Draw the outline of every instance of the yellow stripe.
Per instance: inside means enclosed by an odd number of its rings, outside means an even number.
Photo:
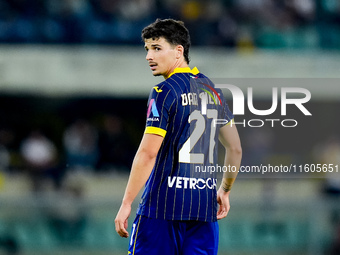
[[[135,235],[134,246],[132,255],[136,254],[135,253],[136,240],[137,238],[139,227],[141,219],[141,215],[140,215],[137,227],[136,234]]]
[[[166,130],[156,127],[149,126],[147,127],[146,128],[144,133],[147,134],[154,134],[159,135],[163,137],[165,137],[166,133]]]
[[[168,78],[174,74],[177,73],[191,73],[195,75],[199,73],[199,69],[198,71],[197,67],[195,67],[192,69],[189,68],[191,67],[186,67],[182,68],[178,67],[176,68],[175,68],[173,72],[169,74]]]

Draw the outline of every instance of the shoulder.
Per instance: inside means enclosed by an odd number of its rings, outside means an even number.
[[[152,87],[149,98],[149,100],[155,100],[157,104],[160,104],[165,105],[163,104],[169,105],[173,104],[174,100],[176,100],[177,96],[176,93],[176,88],[170,84],[166,81],[164,81]]]
[[[168,87],[171,88],[171,89],[176,96],[180,96],[182,93],[186,93],[190,88],[190,75],[187,73],[176,73],[164,81],[166,82]]]
[[[169,94],[170,92],[171,94],[174,89],[174,87],[166,81],[164,81],[152,87],[151,92],[150,90],[150,95],[160,97],[158,96],[164,97],[164,96]]]
[[[188,78],[183,75],[179,74],[174,75],[162,82],[152,87],[151,93],[152,95],[165,96],[173,98],[176,98],[180,96],[180,94],[184,93],[185,90],[189,83],[190,83]]]

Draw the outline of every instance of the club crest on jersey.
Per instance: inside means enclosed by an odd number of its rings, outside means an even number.
[[[154,99],[151,99],[149,103],[147,114],[147,121],[159,121],[159,112],[158,112],[156,104]]]

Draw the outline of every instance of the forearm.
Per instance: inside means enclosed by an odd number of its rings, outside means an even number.
[[[131,171],[127,186],[125,192],[123,199],[123,203],[132,204],[132,203],[148,179],[152,171],[155,161],[156,156],[151,156],[147,153],[142,150],[138,151],[133,162]]]
[[[131,211],[131,205],[134,200],[142,188],[145,184],[151,173],[160,147],[163,141],[163,137],[155,134],[144,134],[140,145],[133,162],[130,175],[123,199],[122,204],[117,214],[115,221],[116,230],[119,235],[123,237],[128,237],[129,235],[126,229],[127,227],[127,221],[130,215]]]
[[[229,171],[224,172],[223,177],[221,184],[221,188],[226,192],[229,192],[238,174],[239,169],[241,164],[242,152],[240,148],[227,148],[226,151],[225,162],[225,166],[228,166]]]

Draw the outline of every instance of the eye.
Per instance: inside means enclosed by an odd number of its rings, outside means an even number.
[[[161,49],[159,47],[155,47],[155,51],[160,51]]]

